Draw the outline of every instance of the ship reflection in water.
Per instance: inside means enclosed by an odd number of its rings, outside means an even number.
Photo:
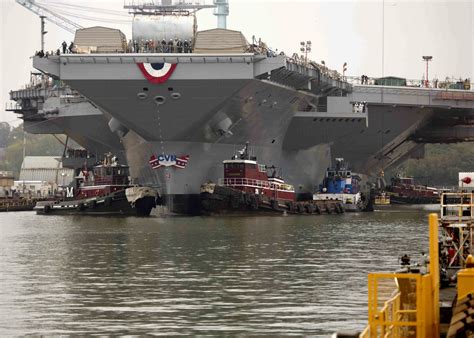
[[[37,216],[33,212],[0,214],[0,270],[2,274],[0,293],[0,335],[47,334],[212,334],[303,334],[328,335],[338,329],[363,329],[366,323],[367,271],[392,270],[398,268],[397,257],[407,253],[415,259],[427,248],[426,211],[413,212],[381,212],[312,217],[204,218],[124,218]]]

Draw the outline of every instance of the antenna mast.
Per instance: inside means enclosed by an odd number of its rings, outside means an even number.
[[[213,2],[215,6],[214,15],[217,16],[218,23],[217,26],[219,28],[226,29],[226,21],[227,17],[229,14],[229,7],[228,0],[213,0]]]

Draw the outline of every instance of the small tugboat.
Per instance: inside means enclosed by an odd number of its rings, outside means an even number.
[[[112,154],[107,154],[105,160],[100,164],[93,167],[92,173],[85,169],[82,171],[82,175],[76,177],[74,186],[70,186],[65,189],[66,197],[60,200],[38,202],[34,208],[38,214],[64,214],[85,215],[89,214],[114,215],[149,216],[151,211],[157,204],[157,192],[153,189],[148,187],[134,186],[130,186],[129,175],[129,167],[118,163],[116,157],[112,157]]]
[[[347,164],[343,158],[336,158],[336,165],[327,169],[323,182],[319,187],[319,191],[313,195],[313,199],[317,201],[337,200],[342,202],[345,211],[349,211],[353,212],[364,211],[367,207],[368,202],[360,190],[360,184],[361,178],[357,175],[352,173]]]
[[[219,180],[218,185],[212,182],[201,185],[201,205],[203,214],[241,213],[256,212],[260,211],[264,212],[271,211],[280,213],[303,214],[340,213],[344,211],[339,201],[296,201],[296,194],[293,186],[285,182],[275,167],[269,167],[259,164],[256,157],[250,155],[249,150],[249,143],[229,160],[223,161],[224,167],[224,178]]]
[[[390,207],[391,204],[390,199],[390,194],[389,196],[386,192],[382,191],[383,192],[375,193],[374,196],[373,205],[375,209],[384,209]]]
[[[414,184],[416,183],[413,177],[398,176],[391,179],[391,185],[385,188],[390,197],[391,204],[440,204],[440,194],[437,188]]]

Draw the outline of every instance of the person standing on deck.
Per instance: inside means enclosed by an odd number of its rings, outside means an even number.
[[[162,53],[166,53],[167,51],[167,44],[165,39],[163,38],[161,42],[161,51]]]

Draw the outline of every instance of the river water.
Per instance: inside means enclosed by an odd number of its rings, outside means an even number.
[[[366,323],[367,291],[367,271],[394,270],[398,267],[397,258],[406,252],[416,258],[428,245],[427,211],[406,211],[402,212],[382,212],[321,216],[255,217],[129,218],[38,216],[31,212],[0,214],[0,335],[107,334],[160,335],[195,334],[218,335],[241,334],[298,334],[326,336],[339,329],[363,329]]]

